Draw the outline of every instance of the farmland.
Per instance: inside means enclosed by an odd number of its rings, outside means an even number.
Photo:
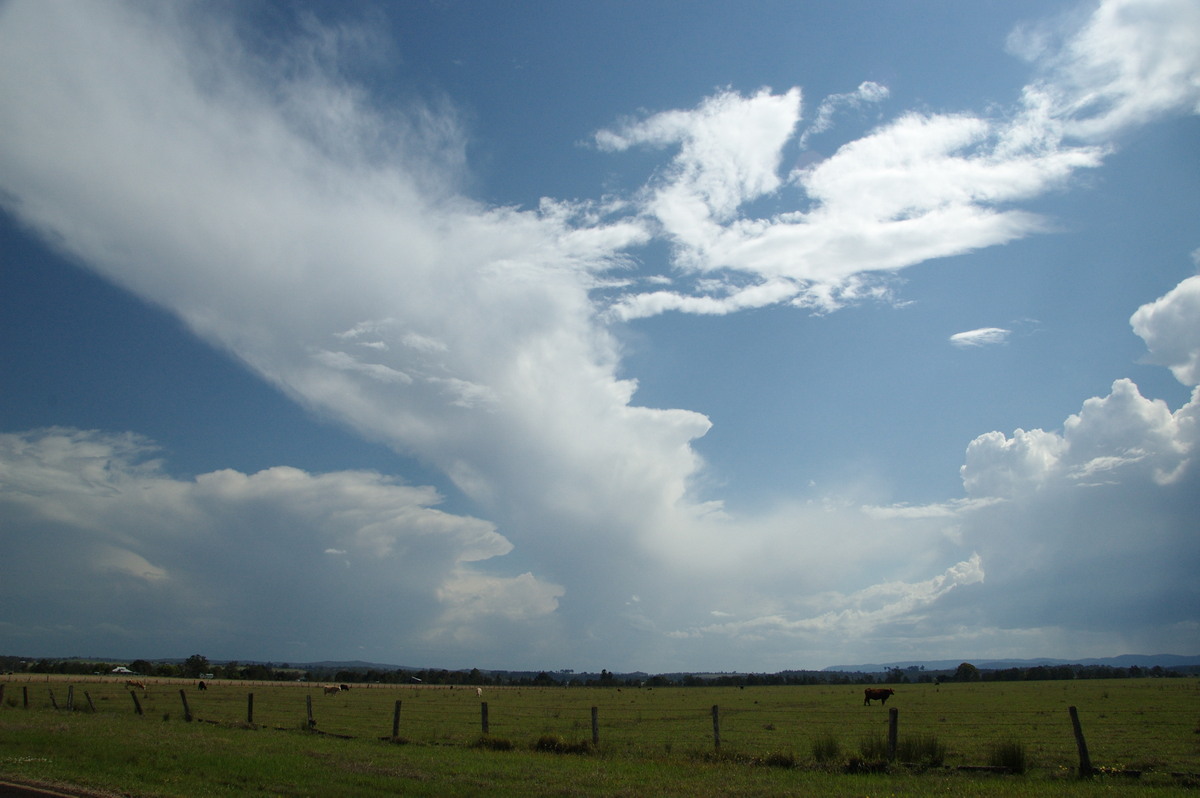
[[[1193,794],[1200,775],[1200,680],[1190,678],[900,685],[887,706],[862,706],[861,686],[674,688],[503,688],[443,687],[360,685],[328,696],[318,684],[219,682],[200,692],[191,680],[147,680],[147,692],[135,691],[142,715],[122,681],[104,677],[19,676],[8,679],[0,709],[0,778],[80,785],[135,795],[362,795],[405,794],[686,795],[755,795],[801,790],[837,795],[942,793],[1004,795],[1092,794],[1113,789],[1149,794]],[[928,761],[884,767],[870,755],[887,736],[891,708],[895,708],[901,752],[906,740],[936,741],[937,755]],[[1024,775],[979,774],[1001,744],[1015,742],[1021,746],[1029,767]],[[1068,710],[1075,705],[1098,777],[1082,783],[1074,778],[1079,760]]]

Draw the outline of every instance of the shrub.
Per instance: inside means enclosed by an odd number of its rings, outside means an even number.
[[[1026,772],[1028,768],[1027,756],[1023,743],[1015,740],[1009,740],[995,744],[990,748],[988,762],[989,766],[1004,768],[1014,773],[1022,774]]]
[[[840,742],[836,736],[832,734],[823,734],[813,741],[812,746],[812,754],[814,759],[819,763],[827,763],[839,759],[841,754],[841,747]]]

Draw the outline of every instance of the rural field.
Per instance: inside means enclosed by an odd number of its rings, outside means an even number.
[[[147,679],[144,694],[111,677],[14,676],[0,680],[0,780],[79,786],[94,793],[141,796],[538,795],[986,795],[1197,795],[1200,788],[1200,680],[1193,678],[900,685],[886,706],[863,706],[862,686],[819,686],[621,689],[548,687],[442,687],[361,685],[329,695],[317,684],[217,681],[201,692],[191,680]],[[1077,713],[1096,776],[1082,782],[1070,706]],[[886,764],[890,712],[896,709],[897,757]],[[1023,774],[987,769],[996,764],[1017,765]]]

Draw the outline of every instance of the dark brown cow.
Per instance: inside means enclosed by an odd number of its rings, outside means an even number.
[[[895,693],[894,689],[888,688],[866,688],[864,692],[864,705],[869,705],[872,700],[879,700],[882,705],[886,705],[886,700]]]

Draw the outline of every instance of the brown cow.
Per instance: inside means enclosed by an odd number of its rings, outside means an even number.
[[[147,690],[146,685],[143,681],[139,681],[130,679],[125,681],[125,686],[130,689],[136,688],[140,688],[144,692]]]
[[[329,685],[323,687],[325,695],[337,694],[341,688],[337,685]]]
[[[864,692],[864,705],[869,705],[872,700],[879,700],[882,705],[886,705],[886,700],[895,693],[894,689],[888,688],[866,688]]]

